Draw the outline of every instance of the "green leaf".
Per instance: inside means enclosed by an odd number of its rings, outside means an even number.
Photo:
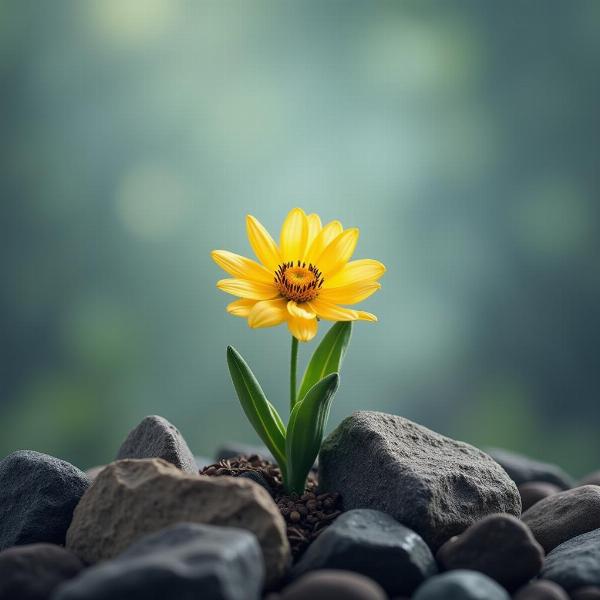
[[[285,450],[286,429],[277,411],[267,399],[256,378],[242,356],[232,347],[228,345],[227,352],[227,361],[232,380],[244,412],[257,433],[278,462],[284,476],[285,476],[287,464]]]
[[[331,373],[313,385],[304,398],[295,405],[290,416],[286,437],[287,473],[286,486],[288,490],[301,494],[304,490],[307,476],[319,452],[328,418],[332,401],[339,384],[339,373]]]
[[[352,321],[342,321],[334,324],[324,337],[319,345],[314,352],[308,364],[302,380],[297,398],[301,400],[316,383],[331,373],[340,372],[343,359],[351,337],[352,325]]]

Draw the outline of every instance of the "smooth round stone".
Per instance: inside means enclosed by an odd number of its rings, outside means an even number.
[[[542,578],[554,581],[563,587],[567,592],[587,586],[600,586],[600,529],[596,529],[568,540],[551,551],[546,557],[541,573]]]
[[[77,575],[84,567],[83,563],[74,555],[58,545],[43,543],[27,545],[16,546],[0,552],[0,600],[47,600],[57,587]]]
[[[527,524],[538,541],[548,553],[564,542],[581,534],[600,528],[600,486],[590,485],[585,485],[551,495],[535,504],[522,514],[522,521]]]
[[[586,586],[572,591],[570,596],[571,600],[600,600],[600,587],[594,586]]]
[[[331,569],[311,572],[304,575],[283,590],[280,596],[280,600],[387,600],[387,596],[384,590],[373,580],[360,574],[348,571]]]
[[[564,490],[573,487],[575,484],[574,480],[561,468],[556,465],[539,461],[518,453],[499,448],[488,448],[487,453],[503,467],[513,481],[518,485],[529,482],[536,481],[543,481],[554,484]]]
[[[554,484],[546,482],[528,482],[518,486],[518,489],[521,496],[523,513],[537,502],[545,498],[561,491],[561,488]]]
[[[292,571],[293,578],[297,578],[307,572],[319,569],[340,569],[360,573],[374,580],[391,595],[409,595],[428,577],[437,573],[437,565],[429,548],[418,534],[397,522],[393,517],[382,512],[368,509],[358,509],[348,511],[339,516],[308,548]]]
[[[508,590],[514,590],[528,582],[539,573],[543,563],[544,551],[525,524],[511,515],[498,514],[489,516],[477,522],[460,535],[452,538],[441,547],[437,554],[438,561],[444,570],[457,569],[466,569],[482,572],[495,580]]]
[[[522,588],[513,596],[513,600],[569,600],[569,597],[562,587],[554,582],[547,580],[538,580],[529,584]]]
[[[85,570],[76,578],[60,587],[53,600],[178,600],[196,599],[225,600],[256,600],[260,598],[264,580],[264,566],[258,541],[252,533],[232,527],[221,527],[188,523],[180,523],[144,537],[133,544],[124,552],[112,560],[107,560]]]
[[[484,574],[475,571],[463,570],[455,570],[432,577],[422,584],[413,596],[411,600],[510,600],[509,593],[496,582]]]

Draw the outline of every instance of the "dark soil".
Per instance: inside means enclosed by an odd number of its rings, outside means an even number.
[[[243,456],[222,460],[203,469],[199,474],[209,476],[232,476],[236,477],[249,472],[256,473],[251,478],[260,483],[261,476],[264,481],[263,485],[271,494],[286,522],[287,528],[287,534],[294,559],[298,559],[308,546],[342,512],[340,495],[336,493],[319,494],[316,473],[311,473],[308,478],[306,491],[302,495],[286,493],[283,487],[281,473],[278,467],[256,455],[247,457]]]

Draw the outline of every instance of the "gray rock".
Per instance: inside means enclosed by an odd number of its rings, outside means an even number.
[[[600,586],[600,529],[596,529],[570,539],[559,545],[547,555],[541,572],[540,577],[554,581],[564,588],[567,592],[585,586]]]
[[[12,453],[0,461],[0,550],[13,546],[41,542],[64,544],[66,532],[71,521],[74,508],[90,484],[88,477],[81,471],[67,462],[48,455],[29,450],[23,450]]]
[[[161,416],[151,415],[146,417],[130,432],[118,451],[116,460],[128,459],[160,458],[174,465],[185,472],[197,475],[198,469],[194,457],[183,437],[175,426]]]
[[[63,548],[54,544],[41,543],[13,547],[0,552],[0,600],[47,600],[59,585],[76,576],[83,568],[82,562],[74,555]]]
[[[329,569],[331,570],[321,570],[305,574],[296,581],[284,589],[280,596],[280,600],[387,600],[388,597],[383,589],[374,581],[360,574],[348,571]]]
[[[496,582],[484,574],[475,571],[463,570],[455,570],[435,576],[429,579],[419,587],[412,600],[510,600],[508,593]]]
[[[239,477],[252,481],[263,487],[269,494],[272,494],[272,490],[269,484],[263,475],[258,471],[248,471],[240,473]]]
[[[523,587],[514,595],[513,600],[569,600],[569,597],[562,587],[554,582],[547,580],[536,580]]]
[[[391,516],[376,510],[358,509],[346,512],[339,516],[308,548],[293,570],[292,575],[295,579],[309,571],[320,569],[339,569],[357,572],[371,578],[383,587],[389,595],[410,594],[428,577],[438,572],[435,560],[427,545],[419,535],[400,524]]]
[[[256,455],[266,460],[275,461],[268,449],[264,446],[258,446],[246,444],[238,442],[230,441],[231,442],[226,442],[219,447],[215,453],[215,461],[217,462],[223,459],[228,459],[240,456],[244,456],[248,457],[252,455]]]
[[[542,481],[554,484],[564,490],[573,487],[575,483],[572,477],[566,473],[563,469],[556,465],[539,461],[523,455],[500,448],[490,448],[485,451],[503,467],[514,482],[518,485],[534,481]]]
[[[600,485],[600,469],[587,475],[580,481],[579,485]]]
[[[522,511],[524,512],[536,503],[544,498],[562,491],[557,485],[551,483],[534,481],[519,485],[518,488],[521,498],[522,504]]]
[[[535,537],[547,553],[560,544],[571,538],[600,527],[600,486],[586,485],[557,493],[537,502],[522,515],[523,522],[527,524]]]
[[[520,516],[521,502],[516,486],[501,467],[486,454],[470,445],[450,439],[401,417],[378,412],[360,411],[345,419],[325,441],[321,449],[319,474],[321,490],[341,492],[344,508],[373,508],[387,513],[422,536],[434,551],[449,538],[460,533],[477,520],[489,514],[503,512]]]
[[[103,469],[77,506],[67,536],[67,547],[87,563],[91,564],[115,557],[144,535],[166,528],[178,522],[186,522],[237,527],[250,531],[256,535],[263,553],[267,570],[267,585],[272,584],[281,578],[287,570],[290,559],[290,549],[286,534],[285,522],[271,496],[257,484],[241,478],[191,475],[160,459],[129,459],[112,463]]]
[[[53,600],[160,600],[170,598],[181,600],[201,598],[207,600],[256,600],[260,598],[264,577],[264,567],[260,547],[255,536],[245,530],[188,523],[181,523],[142,538],[116,558],[88,569],[77,578],[61,587]]]
[[[439,550],[436,557],[441,566],[446,570],[455,569],[465,569],[479,571],[489,576],[511,592],[531,580],[539,573],[543,563],[544,553],[543,549],[533,536],[528,527],[514,516],[498,514],[489,516],[475,523],[460,535],[449,539]]]

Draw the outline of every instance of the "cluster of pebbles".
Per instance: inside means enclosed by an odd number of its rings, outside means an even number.
[[[230,448],[219,451],[215,460],[195,458],[178,430],[161,416],[146,417],[127,437],[112,463],[84,472],[63,460],[30,450],[19,450],[0,460],[0,600],[137,600],[201,598],[207,600],[498,600],[600,600],[600,471],[576,482],[560,468],[500,449],[479,450],[391,414],[361,411],[345,419],[324,442],[318,461],[303,495],[286,495],[280,473],[263,449]]]

